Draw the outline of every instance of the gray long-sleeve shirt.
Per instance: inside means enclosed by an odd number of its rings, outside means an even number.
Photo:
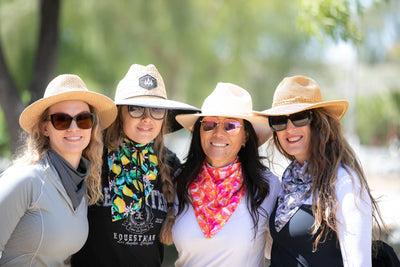
[[[75,211],[70,199],[66,192],[56,171],[47,158],[34,164],[13,165],[0,175],[0,266],[64,266],[64,261],[82,247],[87,237],[88,232],[87,213],[87,200],[85,196]]]

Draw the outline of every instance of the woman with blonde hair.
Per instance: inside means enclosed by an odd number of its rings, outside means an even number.
[[[280,153],[291,162],[282,175],[282,190],[278,197],[277,205],[270,219],[270,231],[273,238],[273,245],[271,253],[271,266],[371,266],[372,223],[374,219],[378,226],[381,221],[377,203],[372,196],[361,165],[356,155],[344,137],[340,122],[348,107],[348,102],[344,100],[323,101],[319,86],[313,79],[302,76],[286,77],[278,86],[275,92],[272,107],[260,113],[268,116],[270,126],[273,131],[272,142]]]
[[[63,74],[52,80],[45,90],[44,97],[27,107],[20,116],[20,125],[28,134],[24,154],[0,176],[0,213],[2,217],[0,221],[0,266],[64,266],[67,262],[67,258],[82,247],[88,234],[87,211],[88,204],[96,203],[102,194],[100,188],[100,174],[102,143],[102,130],[111,124],[117,115],[117,109],[112,100],[100,94],[88,91],[85,84],[77,75]]]
[[[180,102],[168,100],[163,80],[160,74],[154,65],[145,66],[133,64],[126,75],[118,84],[115,96],[115,103],[118,107],[118,115],[116,120],[107,130],[105,136],[105,147],[103,156],[102,185],[105,200],[100,203],[89,207],[88,216],[90,226],[88,239],[84,247],[72,257],[72,266],[161,266],[164,254],[164,243],[172,243],[166,237],[162,228],[166,217],[173,216],[173,203],[175,192],[171,178],[172,170],[181,163],[176,155],[165,147],[163,138],[164,134],[181,128],[174,118],[175,114],[197,112],[196,108]]]

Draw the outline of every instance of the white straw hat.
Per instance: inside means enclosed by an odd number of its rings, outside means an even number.
[[[161,108],[168,109],[168,116],[167,120],[169,121],[170,125],[168,130],[172,132],[182,128],[175,120],[175,115],[185,113],[192,113],[199,112],[199,109],[190,105],[180,102],[167,99],[167,95],[163,79],[154,65],[152,64],[145,66],[137,64],[133,64],[130,68],[126,75],[119,83],[117,87],[114,101],[116,105],[131,105],[144,107]]]
[[[261,145],[266,142],[272,133],[269,127],[267,118],[263,116],[253,115],[254,111],[252,109],[252,100],[250,94],[244,89],[234,84],[228,83],[218,83],[213,92],[205,99],[201,108],[201,113],[195,114],[185,114],[176,116],[177,121],[185,128],[192,132],[195,123],[199,117],[210,116],[216,116],[234,118],[240,118],[249,121],[253,127],[259,140],[258,144]]]
[[[48,85],[42,98],[36,101],[24,109],[20,116],[19,121],[20,125],[26,132],[30,132],[33,126],[39,123],[40,118],[46,109],[56,103],[69,100],[81,100],[94,107],[99,113],[102,129],[107,128],[115,119],[117,115],[117,109],[113,101],[109,98],[101,94],[89,91],[85,84],[79,76],[72,74],[62,74],[53,79]]]
[[[273,98],[272,108],[260,112],[256,112],[254,114],[272,116],[287,115],[310,109],[319,108],[323,108],[339,119],[343,117],[347,110],[349,104],[348,101],[343,100],[327,101],[323,101],[319,85],[312,79],[307,77],[298,75],[298,76],[287,77],[283,79],[276,89]]]

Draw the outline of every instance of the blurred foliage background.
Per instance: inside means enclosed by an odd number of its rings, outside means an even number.
[[[164,78],[169,98],[189,103],[198,107],[219,81],[235,83],[247,89],[253,97],[254,109],[262,110],[270,107],[274,90],[280,81],[287,76],[301,74],[314,78],[320,84],[324,99],[344,98],[350,101],[350,109],[344,120],[346,131],[359,137],[361,144],[386,145],[399,135],[400,81],[400,35],[399,0],[374,1],[324,0],[245,0],[230,1],[218,0],[153,0],[149,1],[133,0],[108,1],[104,0],[60,0],[59,39],[56,64],[42,89],[55,75],[63,73],[75,73],[82,77],[90,90],[101,92],[112,98],[119,80],[123,78],[131,64],[155,64]],[[33,101],[29,86],[34,76],[35,59],[40,25],[40,5],[46,1],[0,0],[0,42],[6,65],[25,106]],[[10,145],[17,136],[10,133],[4,114],[0,112],[0,156],[10,157],[12,149]]]
[[[81,76],[91,90],[101,92],[113,98],[117,83],[125,74],[132,63],[155,64],[164,78],[169,98],[187,102],[198,107],[219,81],[235,83],[247,89],[253,95],[254,109],[261,110],[270,107],[275,86],[286,76],[301,74],[315,78],[320,85],[325,99],[346,98],[351,102],[350,112],[345,116],[346,130],[357,135],[362,144],[387,145],[391,139],[398,137],[399,126],[400,88],[399,68],[400,56],[400,20],[397,15],[400,9],[399,0],[385,1],[282,0],[278,1],[249,0],[245,1],[201,0],[154,0],[150,1],[130,0],[108,1],[104,0],[60,1],[60,25],[58,54],[53,76],[63,73],[75,73]],[[0,4],[0,40],[4,55],[4,60],[24,104],[37,100],[31,98],[29,88],[31,82],[40,26],[40,1],[2,0]],[[2,113],[0,117],[0,155],[10,157],[10,139],[9,129]]]

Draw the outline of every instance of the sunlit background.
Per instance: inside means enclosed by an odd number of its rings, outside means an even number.
[[[62,73],[77,73],[90,89],[114,98],[115,88],[132,64],[155,64],[165,81],[169,98],[200,107],[205,97],[212,92],[218,82],[232,82],[248,90],[252,96],[255,111],[270,108],[274,89],[284,77],[300,74],[314,78],[320,85],[324,100],[345,99],[351,103],[349,109],[342,121],[346,135],[361,160],[374,196],[380,197],[380,207],[392,234],[387,240],[400,254],[400,214],[396,205],[400,200],[400,25],[400,0],[323,0],[240,0],[236,1],[218,0],[121,0],[117,1],[97,0],[0,0],[0,170],[6,168],[19,142],[18,115],[26,105],[42,96],[46,85],[55,76]],[[48,14],[42,15],[40,8],[52,1],[59,3],[57,42],[50,43],[51,47],[40,50],[41,19],[52,19]],[[168,136],[166,142],[184,160],[190,135],[182,130]],[[288,163],[276,156],[270,169],[279,175]],[[174,259],[174,254],[168,254],[164,266],[169,266]],[[40,88],[40,93],[32,93],[35,86]]]

